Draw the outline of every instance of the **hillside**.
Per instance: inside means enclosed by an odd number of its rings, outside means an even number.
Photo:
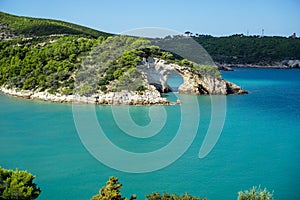
[[[273,37],[267,36],[264,37],[254,36],[234,35],[225,37],[215,37],[208,35],[198,35],[193,37],[198,43],[202,45],[211,56],[215,62],[223,64],[253,64],[262,66],[284,64],[283,61],[288,60],[300,60],[300,38],[290,38],[274,36]]]
[[[1,34],[5,39],[0,40],[0,91],[23,97],[65,102],[69,102],[73,100],[72,94],[78,96],[80,102],[104,103],[113,104],[169,104],[167,100],[161,97],[160,93],[170,91],[167,81],[170,73],[176,73],[183,77],[184,82],[178,89],[179,93],[192,94],[240,94],[247,93],[237,86],[222,79],[221,75],[216,66],[206,56],[202,56],[203,51],[195,51],[190,45],[195,42],[190,37],[178,36],[172,38],[160,39],[156,41],[141,38],[125,36],[113,36],[109,34],[69,23],[53,20],[22,17],[1,13]],[[203,62],[200,64],[197,59],[181,57],[177,54],[178,47],[184,44],[187,52],[195,52]],[[174,47],[175,53],[160,48],[159,43],[166,47],[170,44]]]
[[[107,38],[110,34],[88,28],[74,24],[55,20],[45,19],[41,19],[26,17],[20,17],[0,12],[0,85],[5,85],[14,88],[25,90],[37,90],[41,91],[48,90],[49,94],[58,92],[64,94],[71,94],[74,87],[75,77],[76,72],[80,67],[82,60],[94,46]]]
[[[0,11],[0,39],[2,39],[21,36],[25,37],[40,36],[59,35],[63,34],[72,35],[82,35],[91,37],[96,38],[100,36],[107,36],[112,34],[103,32],[82,26],[70,23],[57,20],[43,19],[27,17],[22,17],[9,14]]]

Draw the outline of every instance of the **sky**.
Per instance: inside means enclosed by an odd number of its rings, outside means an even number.
[[[217,36],[225,36],[235,34],[261,35],[264,28],[264,35],[277,36],[290,36],[295,32],[299,38],[300,34],[300,0],[146,0],[44,0],[0,0],[0,11],[17,15],[44,18],[56,19],[70,22],[90,27],[99,30],[112,33],[122,33],[132,29],[148,27],[155,27],[171,29],[181,33],[186,31],[190,31],[195,34],[207,34]]]

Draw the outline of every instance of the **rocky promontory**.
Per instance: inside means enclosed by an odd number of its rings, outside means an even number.
[[[175,104],[162,97],[160,94],[172,91],[171,87],[168,84],[168,79],[171,74],[175,73],[180,75],[183,79],[183,84],[179,85],[178,94],[207,95],[217,95],[240,94],[246,94],[248,91],[243,90],[238,86],[233,83],[223,80],[220,76],[204,75],[199,72],[195,71],[188,67],[181,66],[173,63],[169,63],[164,60],[151,57],[144,58],[141,64],[137,66],[137,69],[141,70],[145,83],[145,91],[130,91],[126,90],[111,92],[103,92],[98,90],[94,93],[87,96],[81,95],[63,95],[58,93],[52,94],[46,91],[42,91],[22,90],[14,88],[9,88],[3,85],[0,89],[1,92],[14,96],[30,99],[35,99],[56,102],[98,104],[121,105],[151,105],[155,104],[164,105],[168,105]]]

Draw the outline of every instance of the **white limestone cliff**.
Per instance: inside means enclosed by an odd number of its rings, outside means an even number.
[[[172,63],[168,63],[167,61],[160,59],[150,57],[147,59],[143,59],[142,63],[136,67],[144,72],[147,78],[148,83],[157,87],[162,92],[167,92],[171,90],[167,83],[169,75],[175,73],[179,74],[183,79],[183,83],[179,87],[178,92],[184,94],[214,94],[212,95],[218,94],[222,95],[233,94],[243,94],[248,92],[241,89],[241,88],[234,84],[224,80],[219,77],[203,76],[202,74],[193,72],[191,68],[182,66]]]

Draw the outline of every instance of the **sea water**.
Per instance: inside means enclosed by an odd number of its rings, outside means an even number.
[[[42,200],[61,199],[70,199],[79,200],[90,199],[105,183],[110,176],[116,176],[123,185],[122,194],[128,198],[132,194],[137,194],[138,199],[145,199],[145,195],[155,191],[181,194],[188,192],[193,195],[202,197],[207,196],[210,200],[229,199],[236,199],[238,191],[248,189],[253,186],[260,185],[274,192],[275,199],[300,199],[300,70],[258,69],[235,69],[235,72],[223,72],[223,78],[236,83],[249,91],[249,95],[230,95],[226,97],[226,114],[223,129],[220,133],[218,140],[208,155],[200,159],[199,152],[212,121],[212,104],[210,96],[196,96],[196,105],[193,96],[171,93],[166,96],[171,100],[184,99],[183,104],[189,105],[184,117],[189,117],[198,124],[196,132],[187,124],[183,124],[181,106],[163,106],[153,109],[148,106],[135,106],[127,108],[133,122],[141,128],[145,127],[153,122],[151,116],[158,117],[155,112],[164,109],[165,121],[157,134],[147,138],[134,137],[116,123],[114,112],[125,108],[121,106],[104,106],[82,105],[83,112],[92,108],[103,131],[108,139],[119,148],[129,152],[144,153],[153,152],[166,146],[173,140],[181,126],[185,126],[185,136],[196,135],[189,147],[176,161],[167,166],[155,171],[144,173],[134,173],[122,172],[123,166],[130,166],[134,164],[139,167],[143,168],[143,163],[130,163],[125,156],[117,166],[111,167],[95,158],[82,140],[82,133],[78,133],[74,119],[72,105],[20,99],[0,94],[0,166],[12,169],[18,168],[27,170],[36,176],[36,182],[43,192],[38,199]],[[102,147],[101,153],[109,156],[113,159],[115,155],[111,149]],[[170,156],[187,143],[183,140],[173,147]],[[157,160],[153,159],[140,161],[148,165],[152,162],[163,162],[170,157],[166,155],[165,159]],[[176,77],[171,82],[176,84]],[[147,131],[140,131],[142,136]],[[183,80],[178,79],[178,83]]]

